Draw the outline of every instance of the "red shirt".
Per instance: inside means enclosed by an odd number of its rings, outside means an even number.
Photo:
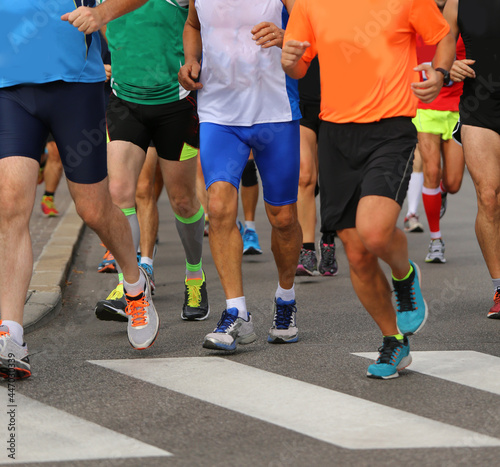
[[[463,88],[463,82],[457,83],[450,81],[449,85],[443,86],[439,94],[433,102],[429,103],[424,103],[419,100],[418,109],[428,109],[444,111],[459,111],[459,103]],[[426,63],[430,64],[435,54],[436,49],[436,45],[427,45],[420,36],[417,36],[417,59],[419,64]],[[459,60],[466,59],[465,46],[461,36],[460,35],[457,42],[456,55],[456,59]],[[426,80],[425,76],[421,73],[421,81]]]

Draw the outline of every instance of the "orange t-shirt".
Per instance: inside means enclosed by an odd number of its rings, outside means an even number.
[[[412,70],[417,65],[416,46],[416,36],[417,32],[427,44],[435,44],[445,37],[449,30],[449,26],[433,0],[296,0],[286,30],[284,42],[290,40],[307,41],[312,43],[303,56],[304,61],[309,62],[318,54],[321,73],[321,108],[320,119],[341,124],[351,122],[366,123],[397,116],[415,117],[418,99],[411,92],[410,83],[420,81],[418,73]]]

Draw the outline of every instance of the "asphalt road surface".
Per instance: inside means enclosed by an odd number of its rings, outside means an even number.
[[[14,414],[17,465],[84,466],[375,466],[382,465],[497,466],[500,453],[500,322],[485,318],[492,301],[492,285],[473,232],[477,200],[468,174],[460,193],[449,197],[449,208],[442,222],[447,264],[424,264],[429,241],[427,224],[425,233],[408,234],[410,257],[422,267],[424,295],[431,308],[426,327],[410,340],[414,363],[395,380],[381,381],[366,378],[366,369],[382,341],[377,329],[352,292],[344,250],[338,245],[339,274],[335,277],[296,278],[300,341],[292,345],[270,345],[265,341],[272,320],[271,305],[278,278],[270,249],[270,229],[260,202],[256,219],[263,255],[243,258],[244,285],[249,309],[253,314],[259,340],[230,354],[202,349],[203,336],[215,327],[225,303],[206,237],[204,245],[204,266],[212,312],[205,322],[183,322],[180,317],[183,300],[184,256],[165,194],[160,201],[161,218],[159,251],[155,264],[157,291],[154,301],[161,318],[160,335],[152,348],[139,352],[128,345],[125,323],[98,322],[93,313],[94,304],[115,286],[116,275],[97,274],[96,268],[104,252],[95,234],[86,229],[70,276],[61,313],[45,327],[28,335],[33,376],[9,389],[5,382],[0,386],[3,402],[0,430],[4,448],[0,450],[0,464],[14,462],[9,456],[9,424]],[[11,394],[15,393],[15,412],[8,413]],[[426,219],[421,205],[421,219]]]

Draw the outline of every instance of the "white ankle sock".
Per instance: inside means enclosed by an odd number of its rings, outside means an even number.
[[[295,300],[295,292],[294,287],[293,285],[291,289],[283,289],[278,283],[278,288],[277,288],[275,296],[276,298],[280,298],[284,301],[289,302]]]
[[[242,318],[246,320],[248,319],[248,314],[246,306],[246,301],[245,296],[241,296],[243,297],[239,297],[231,299],[227,299],[226,302],[226,309],[235,308],[239,309],[238,310],[238,317]]]
[[[124,280],[124,287],[126,294],[132,297],[134,297],[138,295],[145,290],[145,278],[142,272],[140,275],[139,280],[135,283],[131,284],[129,283]]]
[[[14,341],[18,344],[22,346],[24,343],[24,331],[22,325],[14,321],[8,320],[2,320],[2,324],[8,327],[9,328],[9,332]]]

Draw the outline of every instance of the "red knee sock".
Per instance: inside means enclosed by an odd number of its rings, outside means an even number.
[[[430,230],[431,239],[441,238],[440,225],[440,212],[442,199],[441,196],[441,192],[440,188],[428,188],[424,186],[422,190],[422,195],[423,203],[427,218]]]

